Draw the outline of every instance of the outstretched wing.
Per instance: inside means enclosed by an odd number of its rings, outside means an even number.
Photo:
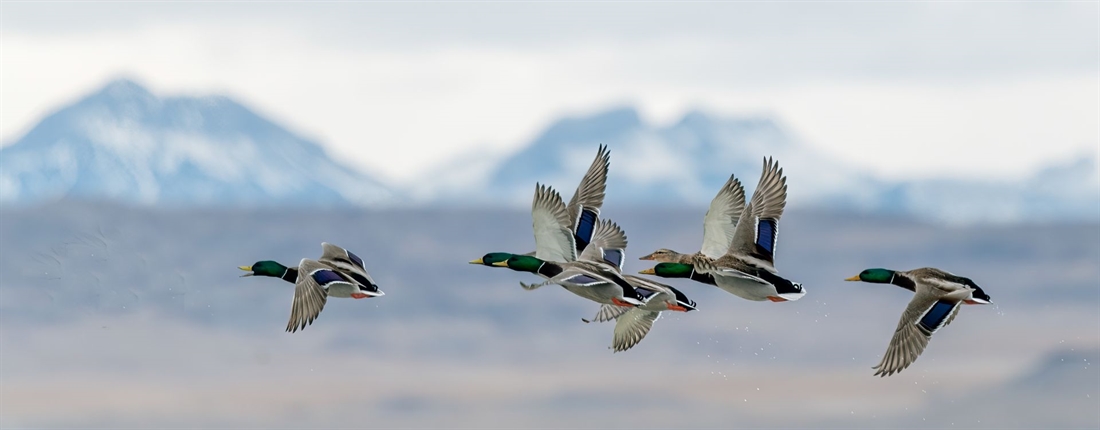
[[[778,163],[769,158],[764,161],[763,172],[750,202],[741,213],[736,228],[736,232],[727,252],[751,256],[770,264],[774,264],[774,255],[778,229],[778,223],[785,207],[787,186],[785,177]]]
[[[606,145],[601,144],[596,156],[577,188],[567,206],[567,211],[570,215],[570,226],[575,227],[579,237],[587,242],[589,237],[581,233],[590,233],[593,225],[588,223],[594,223],[594,218],[585,221],[584,211],[597,218],[605,196],[606,183],[610,160],[610,155]]]
[[[336,283],[352,284],[329,267],[317,261],[306,259],[302,259],[298,268],[298,277],[295,284],[295,291],[291,309],[291,314],[285,331],[294,332],[312,323],[323,309],[327,300],[327,287]]]
[[[627,245],[627,239],[625,234],[619,226],[610,220],[604,219],[597,223],[591,242],[580,255],[581,260],[610,264],[620,272],[625,258],[625,249]]]
[[[712,201],[704,219],[704,232],[701,252],[708,257],[716,259],[724,255],[729,249],[735,233],[738,221],[745,206],[745,196],[743,187],[738,179],[731,175]]]
[[[628,350],[637,344],[648,334],[654,323],[660,317],[660,312],[644,310],[639,308],[632,308],[617,319],[614,331],[612,348],[616,352]]]
[[[546,261],[561,262],[569,262],[577,260],[577,253],[569,216],[566,212],[566,208],[560,196],[553,188],[536,183],[536,189],[533,200],[532,209],[533,228],[536,244],[535,257]]]
[[[889,376],[906,368],[918,358],[926,347],[933,333],[947,324],[957,313],[961,302],[947,299],[938,299],[935,295],[925,291],[918,290],[902,315],[897,328],[880,363],[874,367],[876,376]]]

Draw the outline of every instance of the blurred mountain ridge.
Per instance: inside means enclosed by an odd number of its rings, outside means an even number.
[[[13,144],[0,149],[0,202],[9,207],[66,199],[81,200],[110,200],[139,205],[168,206],[363,206],[394,199],[392,191],[378,181],[327,156],[321,146],[296,135],[229,98],[220,96],[192,97],[157,97],[132,80],[120,79],[49,115]]]
[[[279,206],[284,207],[527,207],[536,182],[552,185],[566,196],[570,195],[601,144],[607,144],[612,152],[606,200],[609,204],[644,207],[679,206],[704,208],[731,173],[737,176],[752,195],[764,157],[777,158],[788,177],[790,206],[873,214],[891,214],[945,222],[1100,221],[1100,172],[1095,154],[1083,154],[1013,181],[953,179],[894,181],[877,178],[869,172],[805,144],[777,119],[761,116],[721,117],[693,109],[671,124],[657,125],[646,122],[632,106],[620,106],[592,114],[559,118],[515,152],[500,154],[474,149],[433,168],[431,177],[406,186],[388,185],[327,155],[320,145],[297,136],[227,97],[158,97],[131,80],[112,81],[102,89],[50,115],[14,144],[0,149],[0,203],[11,207],[60,200],[110,200],[139,205],[231,207]]]

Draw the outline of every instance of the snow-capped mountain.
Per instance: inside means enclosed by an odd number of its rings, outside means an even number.
[[[562,189],[562,193],[571,193],[590,163],[598,144],[607,143],[612,152],[612,167],[609,174],[609,200],[631,204],[656,204],[681,203],[706,205],[730,175],[735,173],[748,188],[754,186],[766,155],[781,160],[790,181],[801,184],[790,191],[792,200],[823,199],[834,190],[849,187],[846,196],[867,186],[860,176],[826,171],[815,168],[826,156],[796,142],[775,122],[766,118],[719,120],[698,111],[689,112],[679,121],[667,127],[657,127],[644,123],[633,108],[619,108],[586,118],[566,119],[556,123],[524,150],[503,161],[489,179],[489,186],[509,196],[529,200],[533,187],[533,177]],[[832,168],[844,167],[840,162],[830,161]]]
[[[716,118],[699,111],[689,112],[676,123],[662,127],[645,123],[633,108],[617,108],[590,116],[563,119],[551,125],[541,135],[514,155],[501,159],[489,173],[481,175],[462,173],[463,162],[439,170],[452,170],[454,176],[468,178],[463,186],[467,193],[451,192],[437,194],[436,202],[508,202],[518,207],[529,203],[536,181],[554,186],[568,199],[591,161],[600,143],[608,144],[612,153],[606,203],[635,206],[681,204],[704,207],[730,174],[736,174],[750,194],[754,188],[765,156],[778,158],[788,177],[790,206],[905,215],[955,222],[1071,219],[1100,220],[1100,183],[1095,156],[1086,155],[1013,182],[988,182],[949,179],[901,182],[882,181],[865,171],[803,144],[780,124],[768,118]]]
[[[85,199],[109,199],[133,204],[178,206],[209,205],[213,206],[358,205],[391,200],[391,192],[377,181],[328,157],[319,145],[299,137],[226,97],[158,97],[130,80],[118,80],[45,118],[17,142],[0,150],[0,202],[7,206],[66,198]]]
[[[886,213],[955,222],[1078,220],[1100,220],[1100,172],[1095,154],[1087,154],[1014,181],[984,181],[949,179],[899,182],[886,181],[799,141],[777,121],[765,117],[719,118],[700,111],[690,111],[672,125],[656,125],[645,122],[633,108],[621,107],[587,116],[560,119],[512,155],[475,150],[432,169],[432,176],[401,189],[389,188],[355,169],[332,160],[318,144],[305,140],[225,97],[157,97],[130,80],[119,80],[44,119],[17,142],[0,150],[0,202],[6,207],[66,198],[89,200],[106,199],[136,204],[170,206],[339,206],[343,205],[498,206],[527,207],[537,181],[556,187],[568,200],[601,143],[609,145],[612,155],[606,202],[612,206],[663,206],[671,204],[704,207],[731,173],[739,177],[749,193],[754,189],[764,157],[776,157],[788,176],[790,207],[818,208],[869,213]]]

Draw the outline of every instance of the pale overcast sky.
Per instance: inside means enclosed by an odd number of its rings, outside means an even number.
[[[386,181],[408,181],[449,156],[478,147],[514,151],[554,119],[633,103],[649,121],[672,122],[688,109],[701,108],[719,115],[774,115],[804,141],[890,178],[979,175],[1015,179],[1048,163],[1098,151],[1100,143],[1100,8],[1095,2],[779,3],[305,3],[185,3],[161,2],[0,3],[0,140],[10,144],[44,115],[117,77],[131,77],[160,95],[225,93],[312,139]]]

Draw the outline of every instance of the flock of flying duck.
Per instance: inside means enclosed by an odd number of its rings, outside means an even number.
[[[601,305],[591,322],[616,321],[611,349],[622,352],[641,342],[663,311],[690,312],[697,304],[675,287],[646,278],[622,273],[627,239],[622,229],[611,220],[600,218],[610,160],[609,150],[601,144],[596,157],[567,205],[555,189],[537,183],[531,209],[536,250],[522,254],[491,252],[469,263],[537,274],[546,280],[537,284],[519,283],[529,291],[554,283],[576,295]],[[765,158],[761,177],[748,204],[740,181],[732,175],[713,199],[703,221],[703,241],[700,251],[688,255],[662,248],[639,259],[658,262],[654,266],[639,273],[664,278],[686,278],[716,287],[746,300],[779,302],[796,301],[807,293],[800,283],[781,277],[773,265],[778,227],[786,202],[787,180],[777,162]],[[962,304],[991,304],[991,298],[971,280],[934,268],[899,271],[878,268],[865,270],[846,280],[891,284],[914,292],[880,363],[874,367],[877,376],[888,376],[907,368],[924,350],[933,333],[952,322]],[[292,333],[313,323],[330,297],[362,299],[384,295],[365,269],[362,258],[338,246],[322,242],[322,256],[317,260],[303,259],[295,269],[270,260],[239,267],[249,275],[275,277],[296,284],[287,331]]]

